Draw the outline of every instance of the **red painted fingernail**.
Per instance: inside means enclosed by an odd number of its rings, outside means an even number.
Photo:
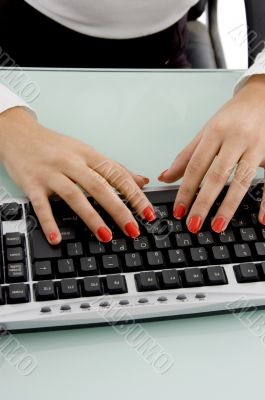
[[[262,218],[262,224],[264,224],[265,226],[265,213]]]
[[[56,232],[52,231],[51,233],[50,231],[49,238],[52,243],[53,242],[56,240],[57,236]]]
[[[149,178],[146,177],[141,175],[137,175],[142,179],[143,179],[145,184],[148,184],[150,182]]]
[[[127,233],[130,237],[135,238],[139,236],[140,235],[140,231],[138,227],[135,222],[131,221],[132,222],[128,222],[125,226],[125,229]]]
[[[143,210],[143,214],[146,220],[149,221],[154,221],[156,219],[156,215],[153,209],[151,209],[153,208],[149,206],[147,207]]]
[[[186,212],[186,208],[185,205],[181,204],[178,204],[175,208],[173,212],[173,216],[177,219],[179,219],[183,218]]]
[[[226,220],[222,217],[218,217],[216,218],[215,218],[213,223],[212,226],[213,231],[217,233],[221,233],[224,229],[226,222]]]
[[[161,173],[158,178],[158,180],[163,180],[165,174],[167,173],[168,169],[167,169]]]
[[[200,227],[201,227],[202,219],[200,216],[192,216],[189,221],[188,223],[188,227],[189,231],[195,234],[199,231]]]
[[[102,242],[109,242],[112,238],[112,234],[110,230],[108,228],[104,227],[100,227],[97,231],[98,236]]]

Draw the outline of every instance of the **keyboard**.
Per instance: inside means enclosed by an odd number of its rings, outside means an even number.
[[[92,233],[73,211],[58,196],[51,199],[51,206],[62,235],[62,242],[57,246],[50,246],[44,236],[31,204],[26,198],[6,200],[0,204],[1,246],[0,277],[0,330],[18,331],[113,324],[121,322],[139,321],[227,312],[244,308],[265,306],[265,228],[258,220],[258,213],[261,200],[263,183],[254,182],[226,230],[218,235],[211,230],[211,221],[227,191],[227,185],[214,204],[200,232],[196,235],[188,232],[185,219],[176,221],[172,215],[173,204],[178,188],[170,186],[144,190],[147,196],[153,204],[158,218],[152,222],[143,221],[136,216],[142,234],[136,239],[127,238],[94,199],[88,198],[113,231],[113,240],[106,244],[98,241]]]

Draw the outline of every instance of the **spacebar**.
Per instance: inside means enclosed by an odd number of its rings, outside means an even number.
[[[53,246],[49,244],[46,238],[41,230],[35,230],[30,233],[30,235],[31,255],[33,260],[39,259],[43,259],[58,258],[62,257],[62,250],[60,246]]]

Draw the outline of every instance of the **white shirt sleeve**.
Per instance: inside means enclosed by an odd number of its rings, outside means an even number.
[[[10,89],[0,82],[0,113],[1,113],[8,109],[19,106],[23,107],[29,111],[32,115],[36,116],[36,115],[33,109],[20,97],[11,91]]]
[[[260,52],[256,58],[254,63],[243,75],[236,84],[234,91],[234,93],[236,93],[244,86],[247,81],[252,75],[259,74],[265,74],[265,48],[264,50]]]

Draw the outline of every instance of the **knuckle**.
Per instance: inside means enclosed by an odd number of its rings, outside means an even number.
[[[178,194],[178,199],[183,198],[193,198],[194,196],[194,192],[192,188],[188,185],[184,184],[182,184],[179,189]]]
[[[188,164],[186,170],[186,174],[193,175],[197,174],[200,169],[201,164],[200,160],[198,160],[194,158],[192,158]]]
[[[65,185],[61,186],[60,191],[62,194],[64,198],[67,202],[72,202],[76,200],[79,194],[79,191],[81,195],[81,192],[74,185]]]
[[[226,170],[224,170],[217,168],[212,168],[208,173],[208,179],[215,184],[220,184],[226,181],[228,177],[228,174]]]
[[[193,208],[197,210],[198,210],[199,214],[206,215],[207,215],[210,209],[211,204],[210,203],[208,199],[201,197],[203,198],[199,198],[199,196],[194,203],[194,204]]]

